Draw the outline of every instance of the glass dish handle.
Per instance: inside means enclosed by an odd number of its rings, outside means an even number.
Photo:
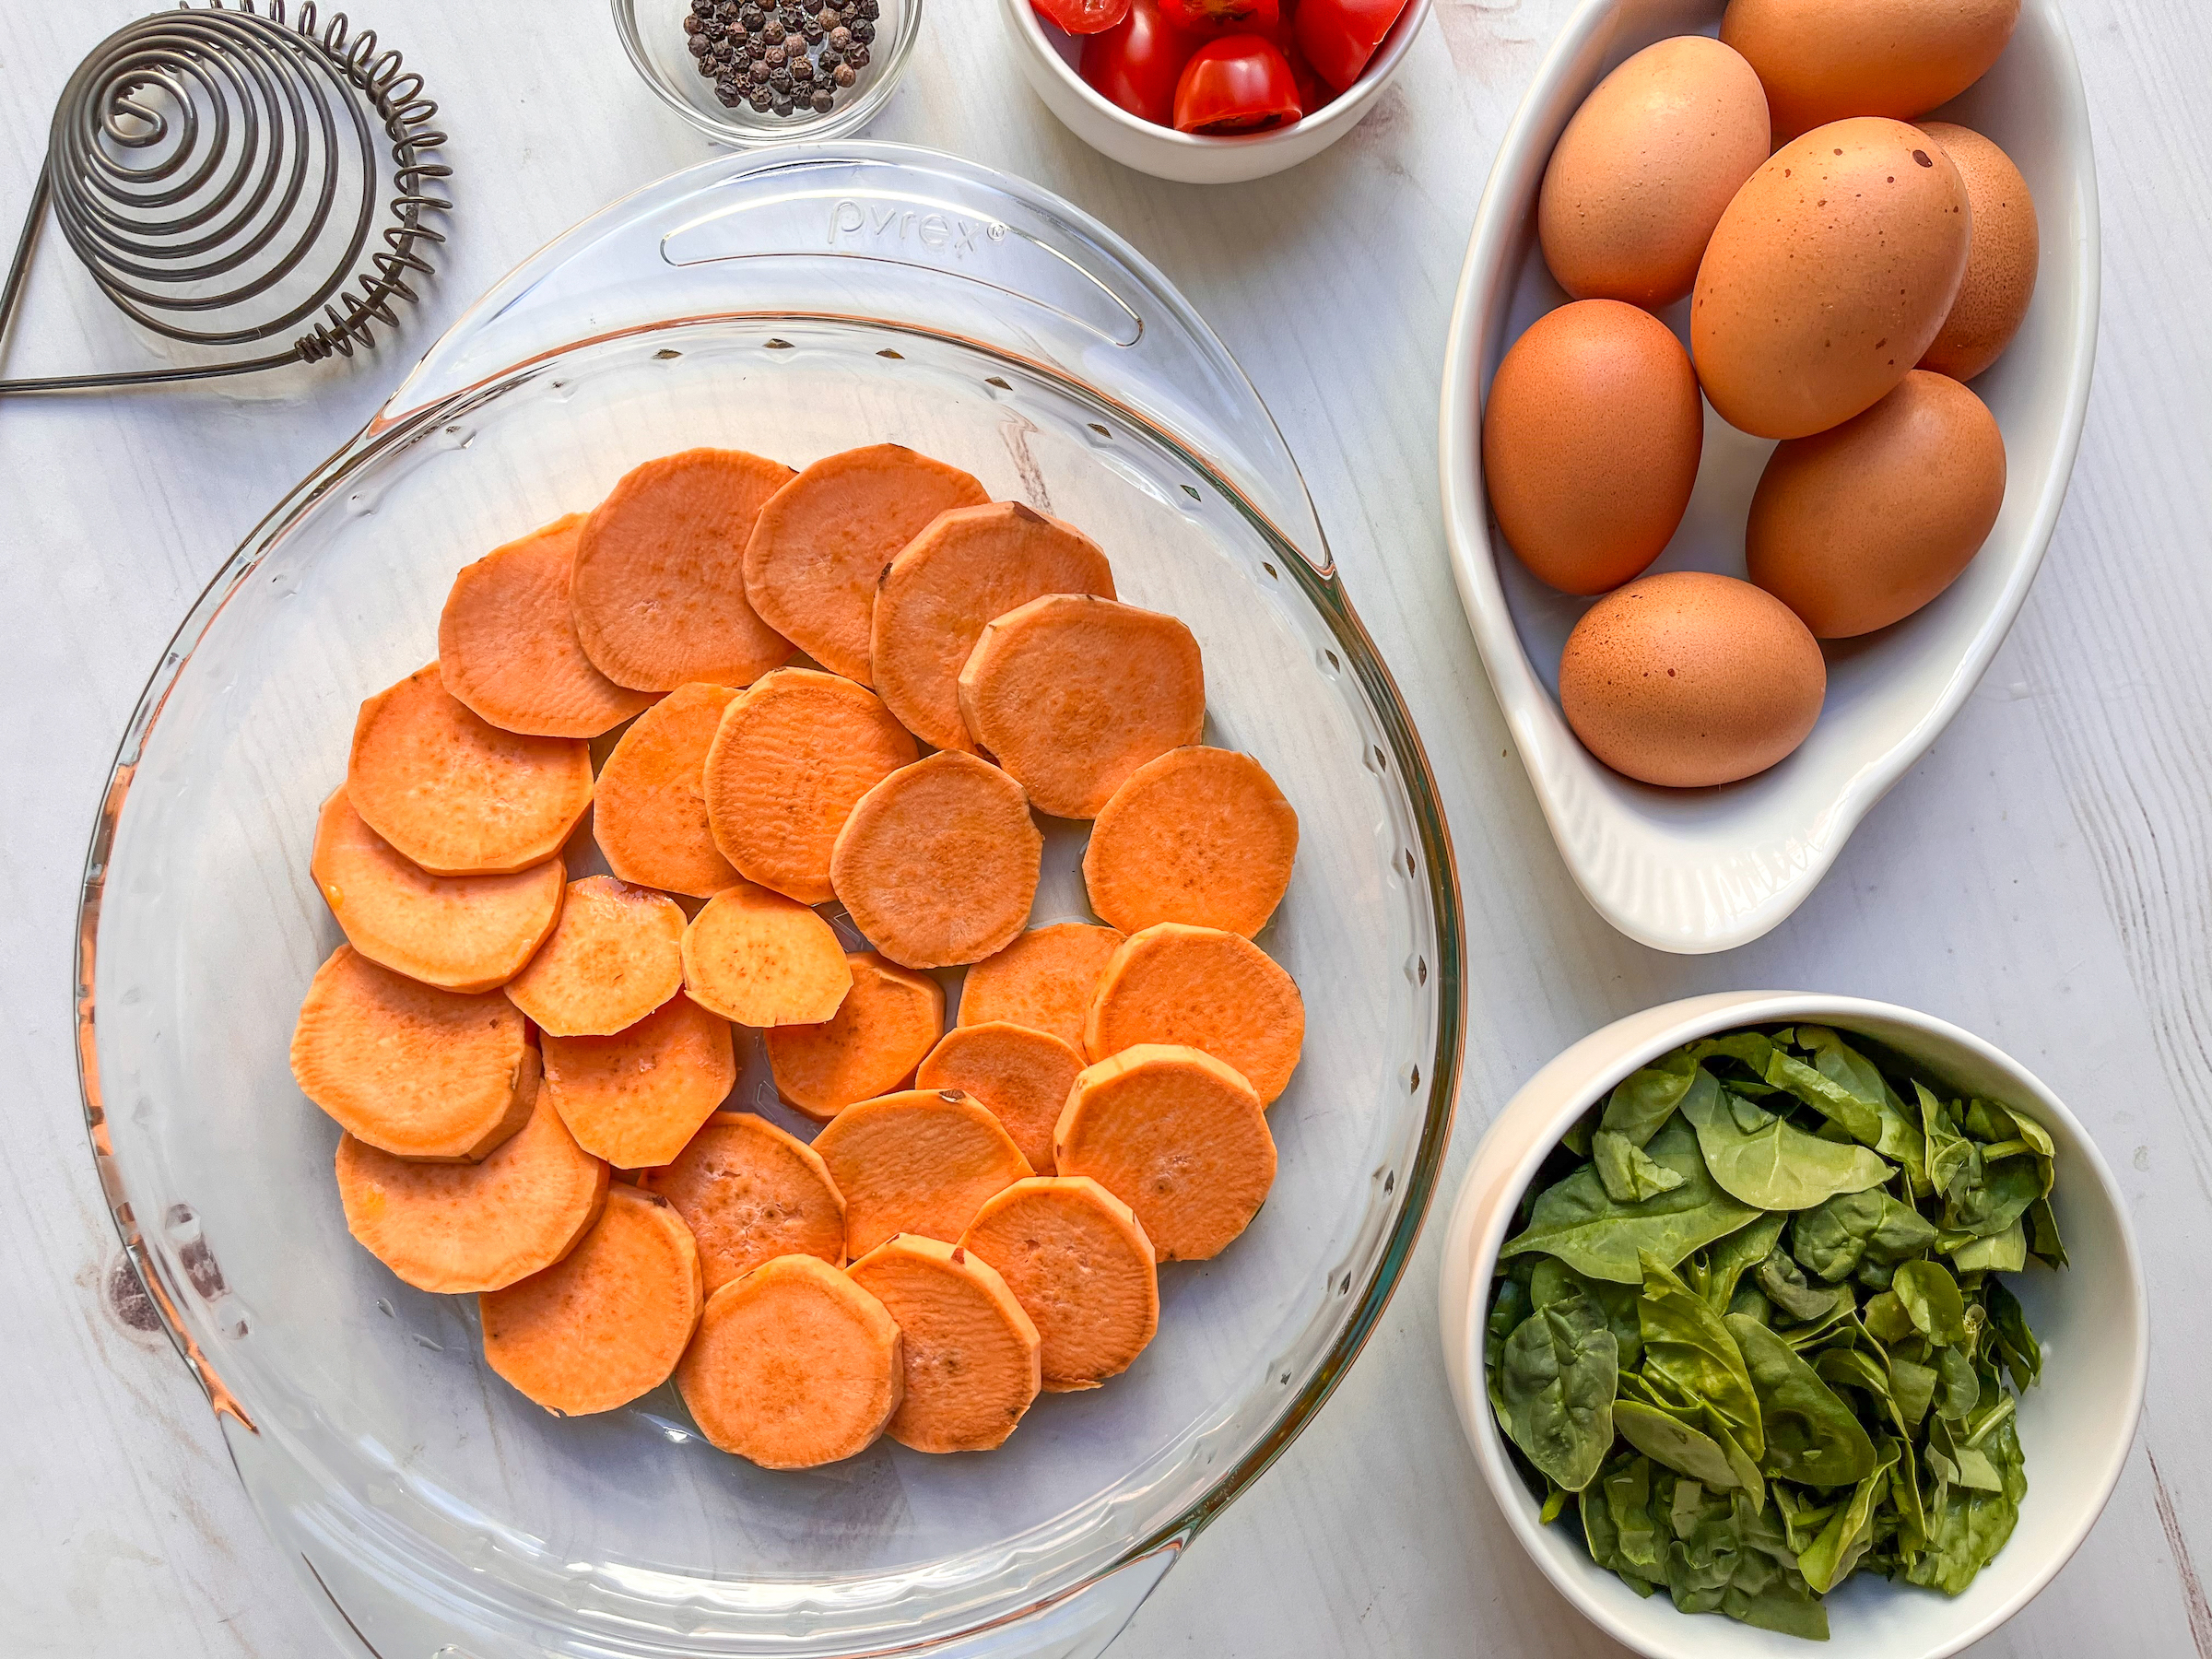
[[[1259,396],[1218,337],[1144,257],[1100,224],[1026,182],[927,148],[846,141],[712,159],[619,201],[557,240],[494,287],[433,347],[378,417],[372,434],[440,401],[524,369],[535,359],[571,344],[696,318],[734,314],[861,319],[966,339],[1081,382],[1182,448],[1233,488],[1318,571],[1329,571],[1327,547],[1296,465]]]

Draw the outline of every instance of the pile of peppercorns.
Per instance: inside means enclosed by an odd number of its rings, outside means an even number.
[[[789,116],[828,112],[851,88],[868,63],[881,0],[691,0],[683,26],[700,73],[713,81],[719,100],[727,108],[747,103],[756,112]]]

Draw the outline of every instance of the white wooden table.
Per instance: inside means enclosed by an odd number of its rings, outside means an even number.
[[[1401,82],[1338,148],[1281,178],[1215,191],[1164,185],[1109,164],[1062,130],[1018,82],[991,0],[935,0],[917,62],[872,135],[929,143],[1034,179],[1094,211],[1159,263],[1220,331],[1272,406],[1308,477],[1354,599],[1400,678],[1437,768],[1465,880],[1474,1030],[1446,1194],[1487,1121],[1520,1081],[1564,1044],[1625,1011],[1701,990],[1769,984],[1865,994],[1926,1008],[1991,1037],[2049,1079],[2100,1135],[2142,1230],[2157,1312],[2148,1410],[2124,1479],[2086,1547],[2035,1605],[1977,1655],[2212,1655],[2212,1613],[2190,1549],[2212,1550],[2212,10],[2200,0],[2078,0],[2069,8],[2097,124],[2106,257],[2101,359],[2078,470],[2048,562],[2007,646],[1961,717],[1872,818],[1808,905],[1766,941],[1716,959],[1666,958],[1618,937],[1582,903],[1557,858],[1485,684],[1447,576],[1436,497],[1437,365],[1465,238],[1496,139],[1570,0],[1442,0]],[[80,400],[0,400],[0,704],[16,736],[0,761],[0,1051],[6,1078],[0,1202],[0,1650],[15,1659],[306,1659],[329,1648],[251,1512],[200,1394],[161,1335],[132,1325],[76,1099],[69,985],[78,872],[105,769],[143,681],[187,605],[269,504],[364,421],[414,353],[512,262],[604,202],[707,152],[629,73],[601,0],[360,0],[360,9],[430,77],[461,171],[454,241],[402,345],[292,389],[170,390]],[[1132,1625],[1116,1656],[1589,1655],[1617,1652],[1570,1612],[1512,1544],[1460,1440],[1436,1352],[1434,1231],[1349,1381],[1278,1465],[1207,1532]],[[151,0],[0,0],[0,204],[28,201],[53,98],[82,53]],[[6,361],[10,372],[138,361],[141,350],[52,237]]]

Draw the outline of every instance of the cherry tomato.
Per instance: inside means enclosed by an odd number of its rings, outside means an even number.
[[[1112,29],[1128,15],[1132,0],[1032,0],[1033,9],[1042,18],[1071,35],[1088,36]]]
[[[1301,109],[1293,72],[1282,52],[1258,35],[1235,35],[1206,42],[1191,56],[1179,77],[1174,99],[1174,126],[1182,133],[1224,135],[1266,131],[1300,120]]]
[[[1164,13],[1179,29],[1208,38],[1241,33],[1271,35],[1280,20],[1282,10],[1280,0],[1162,0]]]
[[[1199,41],[1174,27],[1163,15],[1159,0],[1133,0],[1127,14],[1117,25],[1083,40],[1078,69],[1083,79],[1108,100],[1135,116],[1165,127],[1173,124],[1176,81]]]
[[[1340,92],[1348,88],[1361,74],[1377,47],[1403,9],[1406,0],[1300,0],[1295,21],[1295,31],[1305,56],[1321,78]]]

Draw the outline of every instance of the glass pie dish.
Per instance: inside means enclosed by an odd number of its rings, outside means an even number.
[[[1450,845],[1422,749],[1387,672],[1343,595],[1298,472],[1265,408],[1216,338],[1142,258],[1081,213],[1031,187],[928,151],[854,144],[718,159],[658,183],[582,225],[497,286],[435,347],[370,426],[280,502],[204,594],[154,674],[121,748],[85,872],[78,987],[85,1105],[109,1204],[174,1339],[206,1387],[256,1506],[339,1641],[388,1659],[639,1659],[667,1654],[1098,1653],[1183,1547],[1306,1424],[1359,1350],[1403,1269],[1440,1169],[1464,1041],[1462,920]],[[559,1421],[504,1387],[480,1361],[474,1300],[410,1291],[347,1238],[329,1171],[337,1131],[290,1082],[287,1041],[302,989],[339,936],[306,867],[315,806],[342,776],[356,703],[425,661],[453,571],[503,538],[592,501],[639,460],[697,443],[747,446],[795,462],[879,439],[909,442],[1082,525],[1110,550],[1124,597],[1185,618],[1206,652],[1211,739],[1260,756],[1300,812],[1303,841],[1290,894],[1261,942],[1299,978],[1312,1016],[1300,1072],[1271,1112],[1282,1172],[1251,1233],[1218,1260],[1163,1271],[1160,1335],[1131,1372],[1100,1391],[1045,1396],[1001,1452],[935,1459],[890,1444],[810,1474],[769,1474],[707,1446],[668,1388],[606,1416]],[[1034,920],[1080,916],[1079,837],[1053,832]],[[777,1112],[756,1051],[733,1102]]]

